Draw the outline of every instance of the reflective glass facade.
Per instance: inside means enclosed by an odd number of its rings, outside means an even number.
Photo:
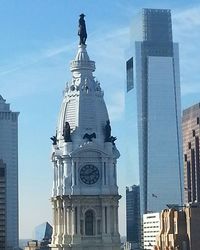
[[[35,229],[35,239],[39,241],[46,240],[50,240],[52,235],[52,226],[47,222],[46,222],[42,224],[37,226]]]
[[[143,9],[141,15],[137,17],[136,25],[133,24],[132,35],[134,50],[134,71],[137,99],[139,159],[140,191],[141,214],[152,211],[155,212],[160,211],[166,207],[166,204],[182,204],[182,157],[180,119],[181,114],[180,105],[180,92],[178,44],[172,42],[172,34],[171,15],[170,10]],[[137,30],[140,26],[140,31]]]
[[[6,165],[6,219],[5,217],[6,225],[6,232],[5,236],[6,242],[6,249],[12,249],[18,247],[18,118],[19,112],[12,112],[10,109],[10,104],[6,103],[6,101],[0,94],[0,139],[1,143],[0,144],[0,157]]]
[[[140,196],[139,187],[138,185],[134,185],[129,188],[130,187],[126,187],[126,216],[127,236],[127,241],[133,244],[135,244],[134,243],[139,245],[140,239],[140,201],[139,203]]]
[[[182,123],[183,137],[183,142],[184,164],[184,193],[185,203],[193,202],[200,202],[200,157],[199,153],[200,149],[199,147],[200,141],[199,143],[200,131],[200,103],[198,103],[188,108],[183,111]]]
[[[6,248],[6,165],[0,158],[0,250],[5,250]]]
[[[126,67],[127,83],[127,92],[128,92],[132,89],[134,88],[133,68],[133,57],[131,57],[126,63]]]

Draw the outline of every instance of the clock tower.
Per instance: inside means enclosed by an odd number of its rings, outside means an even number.
[[[87,53],[85,43],[87,36],[84,17],[81,13],[79,21],[79,31],[80,41],[77,54],[75,58],[70,65],[70,69],[72,73],[72,79],[65,89],[56,131],[56,135],[51,138],[53,142],[52,151],[52,159],[54,175],[52,193],[53,223],[53,230],[51,248],[57,250],[120,250],[120,237],[118,229],[118,205],[120,197],[118,193],[116,164],[117,159],[120,155],[116,147],[115,142],[116,138],[111,135],[111,128],[107,110],[103,97],[103,92],[99,83],[93,75],[95,68],[95,62],[91,61]]]

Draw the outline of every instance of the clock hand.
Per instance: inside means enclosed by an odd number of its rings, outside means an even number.
[[[95,173],[96,171],[97,173],[97,170],[93,170],[90,174],[91,175]]]

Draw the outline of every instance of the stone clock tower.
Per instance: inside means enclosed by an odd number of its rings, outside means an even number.
[[[118,203],[120,198],[116,181],[116,162],[120,154],[116,147],[114,142],[116,138],[111,135],[111,129],[107,109],[103,97],[103,92],[99,83],[93,75],[95,68],[95,62],[91,61],[87,53],[85,43],[87,36],[83,14],[81,14],[79,21],[79,30],[80,42],[75,59],[71,62],[70,69],[72,73],[72,78],[65,90],[57,127],[56,136],[52,136],[53,146],[52,158],[54,175],[52,195],[53,219],[53,233],[52,237],[51,248],[57,250],[120,250],[120,236],[118,230]]]

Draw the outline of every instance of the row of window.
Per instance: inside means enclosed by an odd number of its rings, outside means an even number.
[[[144,224],[148,224],[157,223],[161,223],[157,221],[149,221],[151,222],[147,221],[149,222],[144,222]]]
[[[144,234],[145,238],[151,237],[155,237],[155,234],[153,235],[146,235],[146,233],[155,233],[158,234],[160,232],[158,231],[145,231]]]
[[[3,120],[3,119],[8,120],[12,119],[12,121],[16,121],[18,116],[18,114],[17,113],[5,112],[0,112],[0,119]]]
[[[144,224],[144,226],[142,227],[146,228],[150,228],[159,227],[160,226],[160,222],[159,224],[157,223],[154,224],[150,223],[150,225]]]

